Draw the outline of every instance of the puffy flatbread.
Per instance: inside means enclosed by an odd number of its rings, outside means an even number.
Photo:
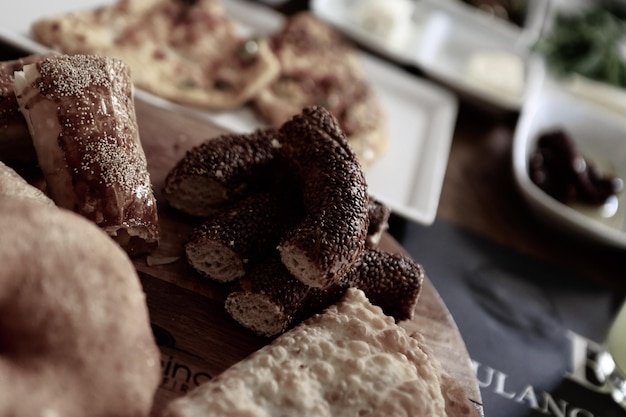
[[[148,417],[156,390],[161,380],[160,354],[151,329],[145,295],[133,264],[123,251],[104,233],[89,221],[72,212],[27,198],[12,196],[0,197],[0,311],[0,339],[3,345],[0,354],[0,415],[26,417],[112,417]]]
[[[478,410],[466,397],[461,386],[447,375],[420,335],[410,335],[379,308],[370,304],[362,291],[351,288],[340,302],[282,335],[244,360],[234,365],[212,380],[200,385],[185,396],[170,402],[162,417],[233,416],[263,417],[336,416],[414,416],[443,417],[480,416]]]
[[[135,85],[149,92],[174,102],[216,110],[239,108],[278,75],[279,66],[265,39],[244,39],[237,34],[235,23],[226,14],[219,0],[119,0],[115,3],[99,8],[45,18],[34,23],[32,33],[39,42],[67,54],[98,54],[116,57],[126,62],[132,69],[132,75]]]

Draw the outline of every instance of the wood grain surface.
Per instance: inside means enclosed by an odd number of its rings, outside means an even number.
[[[198,221],[175,211],[167,206],[160,191],[167,173],[189,148],[224,132],[213,125],[182,114],[169,111],[138,101],[136,108],[141,137],[159,206],[162,240],[160,247],[151,256],[136,259],[135,263],[144,287],[157,340],[162,350],[164,377],[155,402],[155,411],[172,398],[183,394],[197,384],[211,378],[267,343],[267,339],[256,336],[233,321],[223,310],[223,301],[226,295],[225,288],[200,276],[185,262],[182,244]],[[409,330],[421,332],[444,367],[465,388],[468,398],[477,404],[481,404],[481,396],[466,347],[451,315],[430,281],[426,279],[414,319],[400,324]],[[387,233],[380,243],[382,249],[392,252],[407,252]],[[166,261],[163,265],[148,265]]]

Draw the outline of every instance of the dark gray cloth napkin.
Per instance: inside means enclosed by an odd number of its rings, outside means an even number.
[[[593,367],[595,356],[621,300],[610,290],[574,273],[520,254],[439,219],[431,226],[425,227],[394,217],[390,220],[390,232],[425,270],[453,316],[465,341],[476,371],[487,417],[549,416],[561,417],[626,416],[626,412],[614,403],[606,392],[607,386],[597,379]]]

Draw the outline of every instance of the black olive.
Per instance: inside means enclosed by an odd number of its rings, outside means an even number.
[[[558,130],[544,133],[538,139],[537,146],[528,163],[530,178],[534,183],[548,194],[559,201],[566,203],[578,202],[587,204],[598,205],[602,204],[611,196],[623,190],[623,181],[616,177],[600,175],[593,165],[582,155],[578,151],[573,140],[565,132]]]

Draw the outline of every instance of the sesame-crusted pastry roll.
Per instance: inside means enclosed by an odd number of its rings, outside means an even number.
[[[365,250],[358,262],[347,274],[345,281],[347,286],[361,289],[372,303],[381,307],[385,314],[394,317],[396,321],[412,319],[414,315],[414,311],[420,295],[425,274],[424,267],[405,255],[386,252],[379,249],[370,248]]]
[[[24,66],[22,71],[16,72],[14,88],[19,106],[27,122],[50,195],[57,205],[70,209],[93,221],[109,234],[131,255],[137,255],[151,251],[158,245],[159,231],[156,202],[154,197],[146,160],[138,133],[129,67],[121,61],[113,58],[91,55],[60,55],[48,57],[34,64]]]
[[[309,291],[303,298],[294,315],[294,322],[299,322],[322,310],[338,300],[348,288],[357,288],[363,291],[372,303],[382,308],[386,315],[392,316],[397,322],[413,318],[415,308],[421,292],[423,280],[425,275],[423,267],[405,255],[392,253],[375,248],[366,248],[357,262],[342,278],[340,282],[334,286],[320,291]]]
[[[278,254],[268,257],[255,266],[243,277],[239,280],[225,300],[225,310],[239,323],[246,328],[261,336],[268,337],[273,337],[286,331],[293,322],[300,306],[309,291],[322,291],[310,287],[293,277],[281,261]]]

